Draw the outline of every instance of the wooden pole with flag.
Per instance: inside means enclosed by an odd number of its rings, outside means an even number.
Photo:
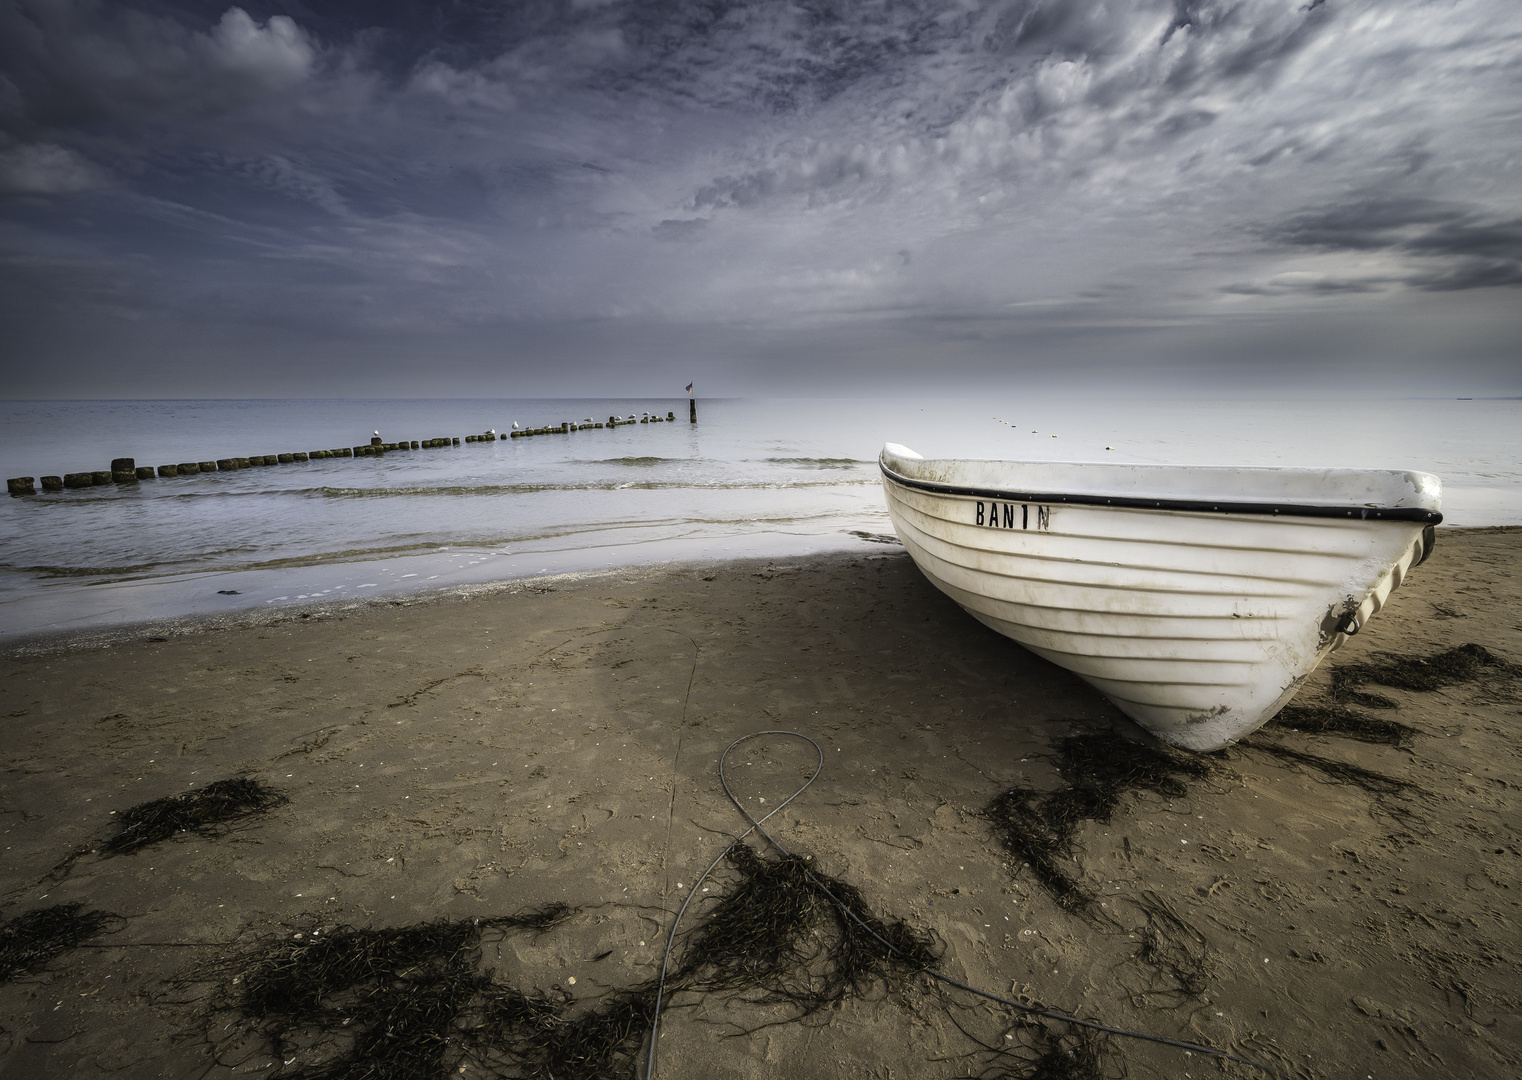
[[[689,382],[686,389],[689,394],[689,403],[690,407],[689,416],[689,423],[697,423],[697,414],[695,401],[695,397],[693,393],[693,383]]]

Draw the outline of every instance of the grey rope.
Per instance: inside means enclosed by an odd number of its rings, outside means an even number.
[[[768,730],[748,734],[733,741],[721,755],[718,768],[720,780],[731,800],[736,801],[725,780],[724,762],[734,747],[749,739],[767,735],[788,735],[803,739],[815,748],[818,759],[813,774],[791,795],[758,821],[742,809],[742,813],[752,826],[735,839],[720,852],[697,879],[682,904],[671,926],[663,956],[655,1001],[652,1014],[645,1074],[647,1080],[653,1079],[656,1041],[664,988],[678,927],[692,899],[699,894],[700,887],[719,863],[740,843],[753,832],[758,831],[775,845],[774,840],[763,831],[760,824],[774,815],[803,793],[822,772],[824,760],[822,748],[812,739],[794,732]]]

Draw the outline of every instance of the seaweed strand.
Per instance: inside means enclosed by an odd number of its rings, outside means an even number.
[[[105,911],[86,911],[80,903],[68,903],[23,913],[0,925],[0,984],[12,981],[16,977],[37,972],[58,956],[81,945],[104,932],[121,917]]]
[[[194,831],[204,836],[216,836],[220,827],[259,814],[288,801],[287,797],[252,777],[236,777],[213,782],[202,788],[136,805],[118,814],[120,832],[103,843],[100,848],[105,855],[125,855],[183,832]]]
[[[1079,734],[1067,735],[1056,744],[1056,767],[1068,785],[1047,795],[1020,785],[997,796],[985,810],[1007,852],[1028,864],[1036,878],[1064,911],[1076,912],[1091,911],[1094,899],[1063,866],[1073,860],[1075,833],[1085,821],[1108,823],[1126,791],[1147,790],[1168,798],[1181,798],[1188,792],[1182,777],[1208,777],[1217,768],[1209,758],[1183,755],[1165,748]]]

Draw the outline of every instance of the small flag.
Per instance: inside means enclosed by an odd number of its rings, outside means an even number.
[[[691,393],[693,389],[693,383],[689,383],[685,388],[687,392]]]

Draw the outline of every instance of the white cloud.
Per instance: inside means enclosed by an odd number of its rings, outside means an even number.
[[[286,86],[303,80],[310,74],[316,57],[316,51],[310,39],[288,16],[273,15],[265,25],[258,24],[242,8],[232,7],[226,11],[207,39],[209,56],[214,64],[227,71],[248,75],[273,87]]]
[[[93,164],[67,148],[54,144],[31,144],[0,150],[0,195],[54,195],[88,190],[105,186],[107,179]]]
[[[411,88],[419,94],[435,97],[454,107],[466,106],[501,111],[511,110],[517,103],[516,97],[504,82],[481,70],[461,70],[437,60],[428,60],[419,66],[410,79]]]

